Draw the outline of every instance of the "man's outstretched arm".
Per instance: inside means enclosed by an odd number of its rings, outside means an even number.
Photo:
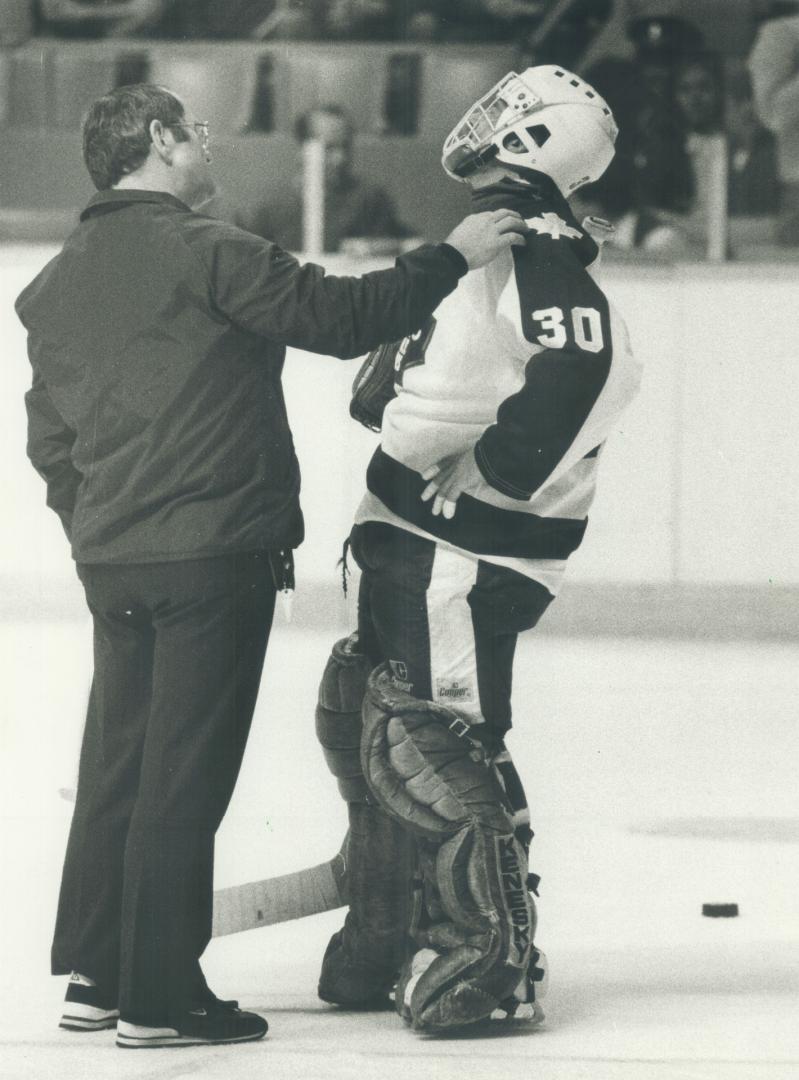
[[[515,243],[523,243],[526,226],[518,213],[502,210],[468,216],[438,245],[424,245],[398,258],[393,268],[371,272],[358,277],[327,276],[323,268],[312,263],[302,264],[281,248],[236,229],[216,234],[211,243],[211,286],[215,303],[233,323],[285,345],[344,358],[355,357],[384,342],[395,340],[415,331],[453,289],[467,271],[484,265]]]

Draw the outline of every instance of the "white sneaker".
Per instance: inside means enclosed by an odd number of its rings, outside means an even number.
[[[93,980],[76,972],[72,972],[66,992],[64,1008],[59,1025],[62,1029],[76,1031],[95,1031],[116,1027],[119,1011],[116,1007],[116,1003],[106,1000]]]

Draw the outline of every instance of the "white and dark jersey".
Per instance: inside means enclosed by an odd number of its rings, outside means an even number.
[[[488,562],[509,566],[557,591],[566,559],[582,540],[595,487],[600,449],[640,384],[640,370],[631,353],[626,328],[595,280],[599,248],[576,220],[554,185],[544,177],[539,188],[507,181],[474,194],[474,211],[508,208],[519,211],[531,229],[525,246],[514,247],[484,268],[470,273],[416,334],[396,345],[397,394],[384,411],[381,444],[367,468],[367,493],[356,514],[356,523],[372,520],[384,521],[442,542]],[[475,461],[474,478],[461,496],[452,520],[431,513],[431,504],[419,498],[426,485],[421,474],[434,463],[472,448]]]

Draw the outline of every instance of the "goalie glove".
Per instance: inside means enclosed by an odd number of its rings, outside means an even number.
[[[396,342],[380,346],[370,352],[360,369],[353,383],[350,415],[368,428],[377,432],[381,431],[384,409],[396,395],[398,387],[402,385],[404,374],[407,370],[424,363],[426,351],[436,326],[436,319],[431,315],[418,331]]]
[[[374,432],[381,431],[383,413],[387,404],[396,396],[395,375],[395,362],[398,355],[401,342],[395,342],[387,345],[382,345],[371,351],[359,370],[353,383],[350,410],[350,416]]]

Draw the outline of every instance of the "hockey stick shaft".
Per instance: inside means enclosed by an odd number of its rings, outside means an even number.
[[[272,925],[339,908],[347,904],[346,865],[345,855],[347,840],[346,835],[341,850],[333,858],[321,864],[288,874],[218,890],[214,892],[213,936],[223,936],[262,926]],[[75,778],[71,784],[59,788],[59,795],[68,802],[74,803],[76,797],[79,747],[76,747],[74,770]]]
[[[332,859],[316,866],[272,878],[217,890],[214,896],[213,936],[217,937],[305,917],[342,907],[348,903],[345,855],[346,837],[341,851]]]

